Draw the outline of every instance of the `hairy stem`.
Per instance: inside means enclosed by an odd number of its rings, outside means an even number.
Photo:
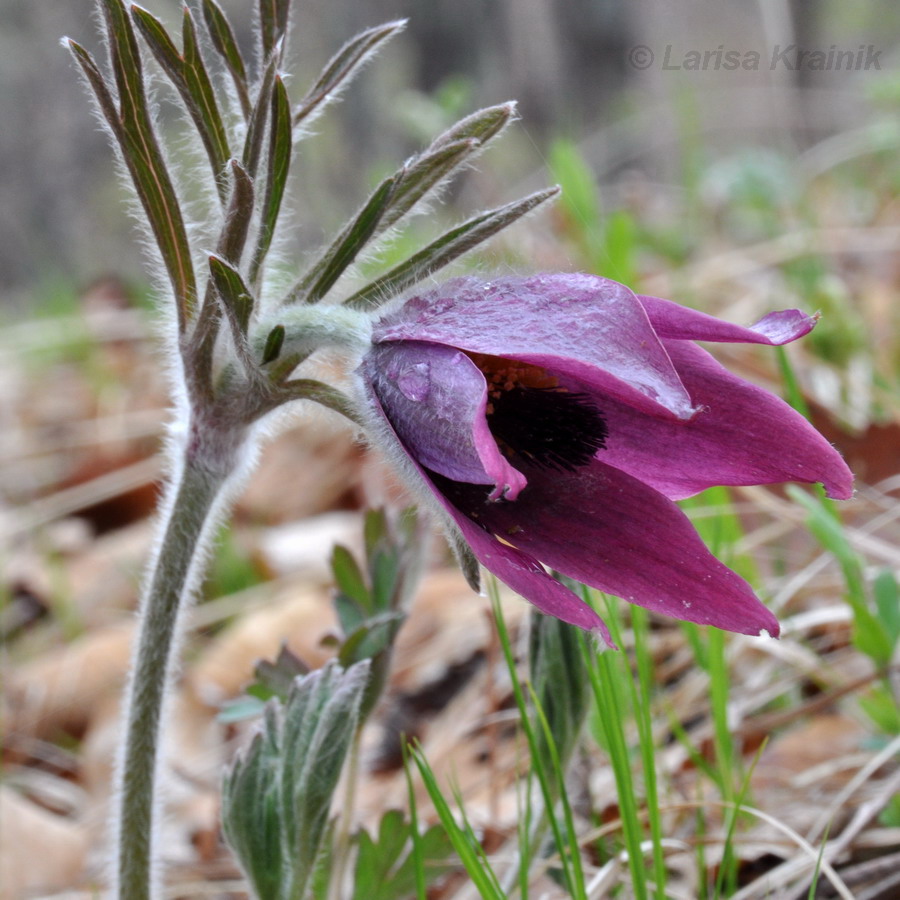
[[[160,723],[164,704],[173,675],[180,620],[196,580],[205,537],[211,530],[214,509],[225,480],[225,476],[189,464],[182,471],[165,522],[163,536],[150,582],[142,603],[137,649],[129,688],[126,741],[119,776],[118,860],[118,896],[124,900],[149,900],[155,895],[157,875],[153,863],[153,840],[156,828],[156,782],[159,765]]]

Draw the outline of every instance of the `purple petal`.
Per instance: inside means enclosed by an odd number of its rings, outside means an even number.
[[[570,590],[545,572],[536,560],[524,552],[501,542],[478,526],[450,503],[426,476],[426,480],[435,494],[456,522],[479,561],[502,581],[544,613],[581,628],[599,634],[608,646],[615,648],[606,625],[593,609]]]
[[[714,485],[754,485],[791,481],[824,483],[828,496],[845,500],[853,495],[853,476],[838,452],[798,413],[778,397],[730,373],[703,349],[684,341],[665,341],[667,349],[694,401],[703,408],[689,423],[648,416],[611,398],[594,397],[610,431],[600,460],[630,473],[672,499],[682,499]]]
[[[606,279],[582,274],[555,274],[518,278],[502,278],[487,282],[472,278],[455,279],[426,294],[414,297],[375,326],[375,342],[430,341],[484,354],[512,358],[577,378],[602,392],[656,415],[667,414],[688,419],[696,410],[638,300],[628,288]]]
[[[709,315],[661,298],[639,295],[638,299],[645,309],[653,327],[661,338],[718,342],[754,343],[773,345],[782,345],[808,334],[816,324],[816,319],[799,310],[791,309],[769,313],[755,324],[747,328],[725,322]]]
[[[750,585],[711,555],[684,514],[670,500],[631,476],[596,460],[566,477],[539,471],[527,471],[529,483],[516,502],[483,503],[480,519],[495,533],[506,536],[522,551],[570,577],[664,615],[754,636],[764,631],[776,637],[780,630],[775,616],[756,598]]]
[[[417,342],[402,342],[374,346],[363,361],[362,374],[379,401],[381,408],[408,454],[422,465],[456,481],[496,486],[493,495],[514,499],[525,484],[525,478],[505,460],[489,430],[486,418],[487,387],[484,376],[464,353],[451,347]]]

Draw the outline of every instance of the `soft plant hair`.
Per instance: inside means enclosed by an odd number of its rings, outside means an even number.
[[[172,412],[165,448],[167,479],[141,599],[140,626],[126,698],[126,731],[117,772],[115,891],[129,900],[159,896],[161,877],[156,861],[160,812],[160,746],[186,612],[206,570],[211,538],[258,459],[262,442],[298,407],[320,404],[359,424],[361,419],[354,396],[312,376],[317,350],[339,347],[349,371],[367,345],[377,309],[551,198],[557,191],[553,187],[467,219],[373,281],[348,292],[345,275],[359,258],[436,196],[454,174],[467,166],[516,116],[513,102],[482,109],[454,125],[377,186],[358,212],[319,254],[303,262],[286,292],[269,282],[267,266],[277,248],[280,260],[299,263],[282,242],[281,215],[295,146],[310,134],[310,125],[405,23],[391,22],[365,30],[338,50],[305,95],[291,97],[282,71],[289,34],[290,0],[259,0],[255,15],[256,64],[244,59],[226,15],[216,0],[197,0],[182,10],[181,47],[152,12],[120,0],[96,0],[109,60],[103,65],[74,40],[63,39],[90,91],[135,200],[133,208],[146,241],[148,266],[164,323],[162,335],[171,378]],[[189,142],[202,165],[189,173],[176,172],[156,121],[151,84],[170,93],[185,112],[176,140]],[[365,673],[358,671],[346,685],[333,673],[320,682],[348,695],[347,709],[357,709]],[[478,566],[465,548],[458,548],[469,576],[475,579]],[[200,201],[189,206],[182,186],[189,182]]]

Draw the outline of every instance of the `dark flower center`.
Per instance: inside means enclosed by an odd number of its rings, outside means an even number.
[[[509,457],[521,456],[538,466],[560,471],[573,471],[578,467],[588,464],[598,450],[604,448],[608,432],[604,418],[586,395],[554,389],[515,387],[502,393],[493,403],[493,411],[488,416],[488,424],[502,451]]]
[[[608,434],[606,421],[589,396],[559,387],[558,380],[541,368],[512,360],[472,353],[472,358],[488,380],[489,401],[487,411],[488,425],[502,452],[515,463],[515,458],[520,457],[534,465],[559,471],[573,471],[578,467],[588,464],[597,451],[605,447]]]

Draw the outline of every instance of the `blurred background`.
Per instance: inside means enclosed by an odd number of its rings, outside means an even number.
[[[318,127],[322,138],[304,147],[295,204],[304,223],[298,241],[311,247],[361,200],[368,183],[424,143],[455,116],[482,105],[518,98],[523,122],[479,168],[489,174],[472,186],[490,201],[547,181],[548,147],[561,135],[577,141],[589,170],[602,182],[606,207],[622,204],[621,189],[640,180],[654,194],[673,182],[699,190],[707,203],[724,205],[729,190],[768,190],[790,204],[793,168],[806,178],[848,154],[897,148],[899,6],[889,0],[859,0],[853,3],[790,0],[632,0],[309,0],[298,5],[291,62],[297,92],[347,37],[364,27],[397,17],[409,17],[408,30]],[[97,128],[85,91],[58,39],[66,34],[98,50],[90,0],[2,0],[0,49],[0,305],[24,316],[52,295],[112,272],[139,283],[144,276],[105,137]],[[857,56],[849,72],[847,59],[798,60],[790,49],[848,51]],[[225,4],[245,40],[252,2]],[[156,0],[153,12],[177,26],[177,2]],[[712,54],[706,63],[692,66],[691,54]],[[743,67],[729,66],[727,52]]]
[[[753,582],[784,624],[782,641],[728,640],[728,723],[747,772],[764,737],[771,738],[753,784],[756,804],[818,843],[826,816],[845,876],[870,863],[900,867],[900,797],[897,765],[900,523],[900,3],[885,0],[297,0],[287,69],[295,101],[344,41],[364,27],[405,16],[410,24],[316,124],[292,162],[291,228],[280,258],[287,277],[359,206],[372,186],[443,129],[478,107],[518,98],[522,118],[448,189],[444,199],[358,268],[368,280],[455,222],[554,182],[563,196],[455,265],[453,272],[591,271],[745,325],[785,306],[823,313],[814,332],[785,352],[723,344],[715,353],[733,370],[806,408],[817,427],[843,452],[857,476],[857,497],[810,531],[808,508],[778,487],[712,492],[685,505],[706,539]],[[151,538],[168,396],[140,242],[108,143],[60,38],[69,35],[103,58],[90,0],[0,0],[0,638],[3,648],[0,900],[40,896],[78,886],[90,897],[100,875],[108,787],[140,578]],[[189,882],[238,877],[218,834],[218,778],[250,726],[221,720],[222,707],[241,696],[259,658],[273,659],[283,641],[314,667],[333,653],[332,577],[326,562],[334,541],[359,549],[362,509],[402,493],[342,422],[324,416],[273,441],[222,533],[194,619],[173,715],[172,803],[164,851],[175,877]],[[441,775],[458,774],[484,845],[508,854],[516,832],[516,772],[522,749],[500,723],[512,704],[488,616],[438,542],[401,640],[388,694],[366,762],[360,816],[370,825],[387,805],[406,802],[398,734],[417,733]],[[694,761],[713,754],[707,664],[697,635],[654,619],[652,649],[661,707],[654,729],[670,801],[719,795]],[[618,816],[608,760],[593,744],[574,774],[592,823]],[[803,853],[750,825],[740,859],[745,884]],[[710,838],[707,858],[685,862],[681,896],[697,897],[721,856]],[[186,160],[175,106],[160,91],[159,122],[177,162]],[[247,46],[254,2],[220,0]],[[173,0],[145,3],[178,34],[179,5]],[[507,596],[510,627],[524,634],[526,605]],[[673,813],[671,834],[694,835],[694,813]],[[808,895],[773,892],[759,879],[754,897]],[[709,807],[709,831],[720,835],[721,812]],[[861,646],[860,621],[878,636]],[[688,735],[672,736],[674,718]]]

